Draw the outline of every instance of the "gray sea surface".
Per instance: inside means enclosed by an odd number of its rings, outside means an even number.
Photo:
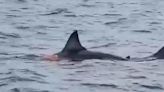
[[[103,52],[105,53],[109,53],[123,57],[129,56],[136,58],[140,58],[151,55],[164,46],[164,0],[0,0],[0,92],[164,92],[164,60],[158,60],[137,62],[133,61],[122,61],[100,60],[92,59],[94,60],[85,60],[81,62],[72,62],[65,60],[58,62],[52,62],[44,60],[36,59],[40,54],[52,54],[60,51],[64,46],[69,36],[74,30],[78,30],[81,43],[90,50]]]

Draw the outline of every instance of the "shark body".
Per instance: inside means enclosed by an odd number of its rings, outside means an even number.
[[[119,60],[126,61],[131,60],[129,55],[127,58],[125,58],[118,56],[106,53],[98,52],[90,51],[86,49],[86,48],[81,45],[78,35],[78,32],[76,31],[74,31],[70,36],[65,46],[62,51],[59,52],[55,54],[50,56],[47,58],[48,60],[57,61],[63,59],[67,59],[73,61],[80,61],[90,59],[94,59],[109,60]],[[158,59],[164,59],[164,47],[162,47],[159,51],[152,55],[148,57],[142,58],[145,59],[149,58]]]

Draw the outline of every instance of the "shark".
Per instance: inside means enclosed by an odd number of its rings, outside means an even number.
[[[68,39],[63,49],[59,52],[52,55],[48,55],[44,57],[46,60],[55,61],[59,61],[64,59],[72,61],[81,61],[91,59],[109,60],[118,60],[125,61],[134,60],[138,60],[136,59],[131,59],[131,57],[129,56],[125,57],[125,58],[115,55],[107,53],[92,51],[89,50],[82,45],[79,39],[78,32],[79,31],[75,30],[73,32]],[[150,56],[138,59],[139,60],[149,60],[160,59],[164,59],[164,47],[161,48],[161,49],[154,54]]]

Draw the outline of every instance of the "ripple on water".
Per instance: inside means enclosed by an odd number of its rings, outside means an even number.
[[[90,47],[91,49],[100,48],[104,48],[109,47],[113,45],[116,45],[116,43],[109,43],[102,45],[98,46],[94,46]]]
[[[107,13],[103,15],[103,16],[116,17],[121,17],[123,15],[119,14],[113,14],[109,13],[111,14]]]
[[[41,60],[41,57],[37,55],[33,54],[26,54],[28,55],[23,55],[19,56],[21,55],[17,56],[15,56],[12,58],[18,59],[22,59],[26,60],[24,59],[29,60]]]
[[[101,83],[103,84],[99,83],[81,83],[81,85],[91,87],[105,87],[118,88],[118,86],[114,84],[105,84]]]
[[[31,28],[28,26],[18,26],[15,28],[22,30],[27,30]]]
[[[0,38],[21,38],[21,36],[19,34],[15,33],[8,33],[0,32]]]
[[[80,4],[80,6],[88,8],[92,8],[96,7],[96,5],[88,4]]]
[[[0,81],[4,83],[11,84],[9,83],[22,82],[34,82],[46,84],[48,83],[43,80],[39,78],[34,78],[30,77],[32,78],[28,78],[17,76],[9,76],[11,77],[0,78]]]
[[[17,84],[18,82],[23,83],[21,82],[26,83],[33,83],[31,82],[35,83],[44,84],[50,84],[43,79],[47,76],[37,73],[36,71],[32,71],[27,69],[9,69],[10,71],[8,72],[0,73],[1,78],[0,79],[0,87],[9,85],[15,83]],[[15,75],[18,74],[21,73],[21,77],[20,75]]]
[[[109,26],[112,25],[117,25],[121,23],[118,21],[112,21],[111,22],[107,22],[104,24]]]
[[[35,71],[34,71],[27,69],[19,69],[21,70],[17,70],[19,71],[26,74],[30,74],[40,77],[46,77],[46,75],[40,74]]]
[[[151,31],[147,30],[132,30],[133,32],[140,33],[153,33]]]
[[[63,16],[68,17],[73,17],[73,18],[78,16],[74,14],[66,14]]]
[[[140,86],[140,87],[152,90],[164,90],[163,86],[160,84],[144,84],[136,83],[132,83],[139,86]]]
[[[127,77],[129,77],[128,80],[129,78],[134,79],[147,79],[147,77],[145,76],[136,76],[132,75]]]
[[[1,83],[0,81],[0,87],[7,86],[9,84],[5,83]]]
[[[67,81],[74,82],[72,81],[77,82],[82,81],[79,79],[64,79],[62,80]]]
[[[164,88],[160,85],[148,85],[140,84],[140,86],[145,88],[152,89],[157,90],[155,89],[164,90]]]
[[[11,91],[12,92],[51,92],[47,90],[42,90],[29,88],[14,88],[10,89]]]
[[[67,8],[59,8],[55,9],[56,10],[49,12],[51,13],[44,14],[40,14],[43,15],[54,15],[64,13],[70,13]]]

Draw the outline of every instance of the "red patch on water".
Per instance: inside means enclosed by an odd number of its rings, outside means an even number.
[[[59,55],[42,55],[42,56],[44,60],[53,61],[59,61],[61,59],[57,56]]]

